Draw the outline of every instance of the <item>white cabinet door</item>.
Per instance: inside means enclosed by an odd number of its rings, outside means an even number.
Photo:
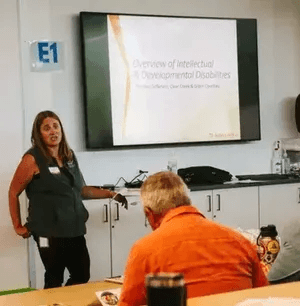
[[[235,228],[239,227],[243,229],[258,229],[259,225],[259,208],[258,187],[246,187],[244,188],[235,188],[215,190],[213,192],[213,220],[218,222]]]
[[[212,204],[213,196],[213,194],[211,190],[207,190],[203,191],[191,191],[189,195],[191,199],[192,203],[192,205],[198,208],[198,209],[206,218],[211,219],[212,219],[213,216],[212,211],[213,202]]]
[[[200,191],[194,191],[190,192],[190,197],[194,206],[196,206],[203,214],[207,218],[215,221],[235,228],[239,227],[243,229],[258,228],[259,224],[259,220],[258,216],[259,212],[258,197],[258,187],[248,187],[246,188],[235,188]]]
[[[110,267],[111,263],[110,258],[111,255],[110,242],[109,203],[109,199],[104,199],[102,200],[88,200],[84,201],[84,204],[87,209],[89,213],[89,218],[86,224],[87,228],[87,235],[85,235],[90,256],[91,266],[90,270],[91,276],[90,281],[97,281],[106,277],[111,277],[111,271]]]
[[[274,224],[276,227],[280,237],[284,224],[288,223],[292,218],[296,217],[300,217],[300,184],[283,184],[281,185],[275,185],[261,186],[259,187],[260,209],[260,226],[265,226],[269,224]]]
[[[133,245],[138,239],[151,232],[151,227],[147,222],[143,210],[142,205],[138,196],[134,197],[128,197],[128,210],[124,209],[120,204],[114,201],[111,202],[111,222],[112,226],[111,230],[112,240],[112,276],[124,275],[125,266],[128,256],[130,250]]]

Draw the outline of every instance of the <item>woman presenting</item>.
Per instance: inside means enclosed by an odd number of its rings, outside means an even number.
[[[86,228],[85,223],[88,218],[88,213],[82,202],[82,199],[91,199],[112,198],[119,202],[127,208],[127,199],[120,194],[101,188],[85,185],[75,154],[68,146],[62,124],[58,116],[51,111],[43,111],[37,115],[33,124],[31,139],[32,146],[24,155],[14,174],[9,190],[9,208],[15,232],[24,238],[32,236],[36,242],[45,270],[44,280],[45,280],[44,288],[50,288],[62,286],[65,267],[71,275],[65,285],[71,285],[89,282],[90,274],[90,259],[85,240]],[[19,195],[25,190],[29,201],[29,206],[27,222],[24,226],[21,222]]]

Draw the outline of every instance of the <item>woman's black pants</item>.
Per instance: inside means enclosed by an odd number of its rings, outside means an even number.
[[[44,289],[57,287],[61,287],[64,281],[64,275],[65,267],[69,272],[70,276],[65,285],[67,286],[72,285],[86,283],[90,277],[90,259],[86,243],[85,237],[81,236],[72,238],[55,238],[57,237],[48,238],[49,243],[47,247],[40,245],[40,237],[34,236],[36,242],[38,247],[39,253],[45,269],[44,280]]]

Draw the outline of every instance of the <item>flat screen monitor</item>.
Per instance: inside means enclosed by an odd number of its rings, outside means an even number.
[[[259,92],[257,42],[257,19],[234,19],[139,15],[80,12],[80,19],[82,55],[86,141],[87,148],[96,149],[112,149],[136,147],[183,145],[224,142],[238,142],[260,140]]]

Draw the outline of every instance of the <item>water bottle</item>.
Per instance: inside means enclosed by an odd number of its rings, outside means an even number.
[[[269,271],[277,256],[280,250],[280,246],[278,238],[278,233],[275,225],[271,224],[271,225],[261,227],[259,236],[257,237],[258,253],[260,259],[266,267],[268,271]]]
[[[151,273],[146,276],[147,305],[148,306],[186,306],[186,298],[187,300],[186,289],[183,274],[179,273],[164,273],[160,272],[155,274]]]
[[[284,172],[284,168],[283,161],[281,153],[280,141],[276,141],[275,147],[273,152],[272,163],[271,168],[272,166],[272,173],[278,174],[282,174]]]
[[[176,174],[177,174],[177,160],[175,158],[171,158],[168,160],[168,164],[167,169],[172,172]]]
[[[283,156],[284,164],[284,172],[285,174],[289,174],[290,172],[290,158],[288,156],[286,151],[284,150]]]

